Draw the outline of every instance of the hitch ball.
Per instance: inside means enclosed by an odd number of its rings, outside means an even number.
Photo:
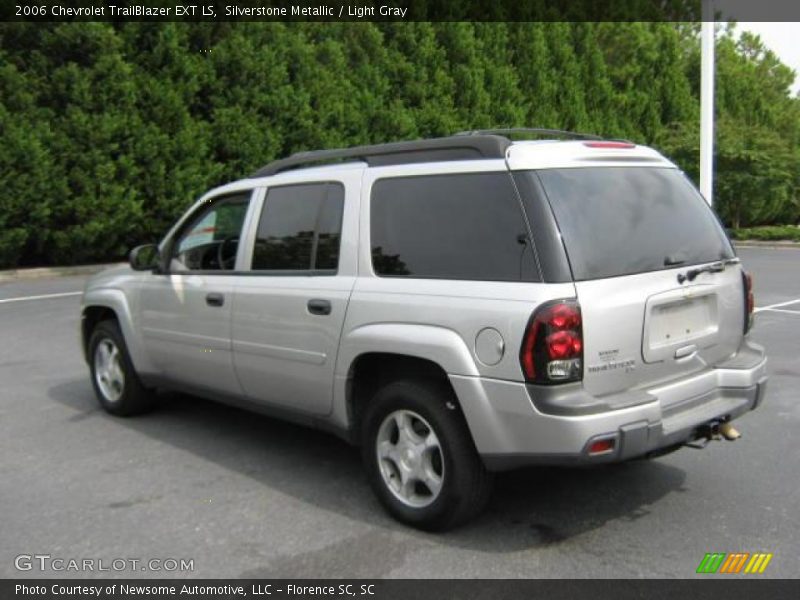
[[[725,439],[729,441],[733,441],[741,437],[741,433],[733,427],[732,423],[726,422],[719,426],[718,431]]]

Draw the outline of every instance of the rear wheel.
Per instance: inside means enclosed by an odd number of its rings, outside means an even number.
[[[436,383],[404,380],[389,383],[378,390],[367,406],[363,421],[362,440],[362,455],[371,484],[381,502],[394,517],[407,524],[427,530],[444,530],[462,523],[478,514],[484,507],[490,495],[491,479],[475,449],[463,416],[458,409],[451,391]]]
[[[102,407],[109,413],[120,416],[128,416],[141,413],[150,409],[153,404],[151,393],[141,384],[131,361],[118,323],[113,320],[99,322],[93,331],[89,343],[89,358],[91,378],[95,393]]]

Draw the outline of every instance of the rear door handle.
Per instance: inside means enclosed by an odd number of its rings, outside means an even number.
[[[678,360],[690,357],[697,352],[697,346],[693,344],[678,349],[675,351],[674,358]]]
[[[323,299],[312,299],[308,301],[307,305],[309,313],[319,315],[330,315],[332,308],[330,301]]]
[[[210,293],[206,295],[206,301],[207,305],[214,307],[220,307],[224,305],[224,295],[220,293]]]

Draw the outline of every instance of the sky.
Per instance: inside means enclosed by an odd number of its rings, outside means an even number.
[[[800,23],[792,22],[741,22],[737,24],[737,31],[746,30],[759,35],[766,46],[770,48],[779,58],[785,64],[795,70],[796,78],[792,88],[794,95],[800,91],[800,46],[798,36]]]

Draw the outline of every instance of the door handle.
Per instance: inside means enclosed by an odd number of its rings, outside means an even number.
[[[685,359],[690,357],[697,352],[697,346],[694,344],[677,349],[675,352],[674,357],[677,360]]]
[[[210,293],[206,295],[206,304],[213,307],[220,307],[224,305],[224,295],[220,293]]]
[[[330,301],[323,299],[312,299],[308,301],[307,306],[309,313],[319,315],[330,315],[332,308]]]

